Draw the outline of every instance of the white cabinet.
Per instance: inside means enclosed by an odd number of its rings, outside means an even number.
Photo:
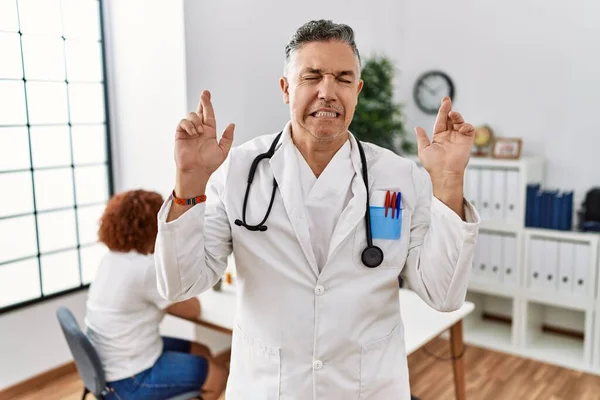
[[[600,283],[598,247],[600,235],[596,234],[525,227],[526,197],[527,184],[544,184],[544,164],[542,158],[526,158],[518,160],[500,160],[485,158],[471,158],[465,173],[464,191],[466,199],[474,205],[481,217],[480,234],[476,243],[474,260],[467,298],[475,303],[477,309],[465,322],[465,340],[479,346],[511,353],[578,370],[600,374]]]

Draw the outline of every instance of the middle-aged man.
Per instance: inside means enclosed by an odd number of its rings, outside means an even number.
[[[232,357],[226,395],[227,400],[349,399],[405,400],[410,398],[403,325],[399,308],[398,278],[400,274],[424,301],[437,310],[448,311],[461,307],[465,297],[479,221],[476,211],[463,197],[463,175],[470,156],[474,129],[453,109],[449,97],[442,100],[430,141],[424,129],[416,128],[419,158],[427,172],[420,170],[414,162],[372,144],[359,142],[348,130],[363,83],[360,78],[360,58],[350,26],[321,20],[306,23],[296,31],[285,49],[284,76],[280,81],[284,102],[289,105],[291,119],[278,133],[263,135],[232,149],[234,124],[228,125],[218,141],[215,116],[209,92],[203,91],[198,109],[177,124],[175,142],[176,181],[173,193],[161,208],[155,258],[160,293],[171,301],[181,301],[210,289],[225,271],[229,254],[234,253],[238,278],[238,305],[232,341]]]

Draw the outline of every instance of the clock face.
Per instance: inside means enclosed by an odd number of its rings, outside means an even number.
[[[449,96],[453,101],[454,97],[454,86],[449,76],[441,71],[431,71],[424,74],[418,78],[415,84],[413,94],[414,99],[420,110],[428,114],[435,114],[438,112],[443,96]]]

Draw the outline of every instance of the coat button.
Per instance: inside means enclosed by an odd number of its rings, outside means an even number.
[[[318,360],[317,360],[313,362],[313,368],[314,370],[318,370],[322,369],[323,365],[322,361]]]
[[[325,290],[323,286],[319,285],[317,286],[316,286],[314,290],[315,294],[320,295],[322,295],[323,294]]]

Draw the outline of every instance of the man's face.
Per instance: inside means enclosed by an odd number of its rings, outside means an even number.
[[[287,77],[282,78],[280,82],[284,97],[285,103],[290,105],[292,123],[308,132],[317,139],[327,141],[332,140],[346,132],[352,120],[359,93],[362,88],[363,82],[359,78],[359,73],[357,60],[352,49],[348,44],[337,41],[314,42],[303,45],[291,58],[288,68]]]

